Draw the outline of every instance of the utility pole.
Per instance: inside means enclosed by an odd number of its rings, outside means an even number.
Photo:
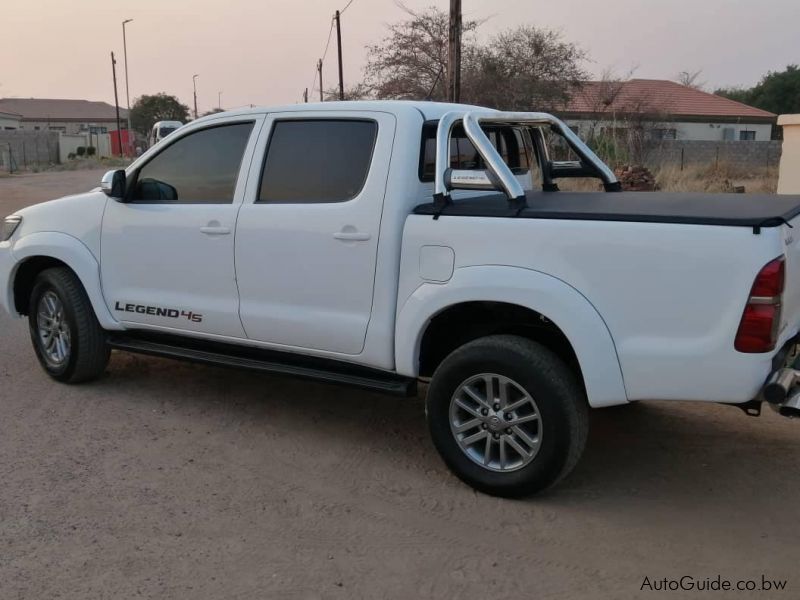
[[[303,97],[304,103],[308,103],[308,88],[305,88],[303,93]]]
[[[220,110],[222,109],[221,102],[222,91],[219,91],[218,94],[218,107]]]
[[[193,74],[194,106],[194,116],[195,120],[198,118],[197,99],[196,84],[196,80],[199,75],[195,74],[194,76]]]
[[[343,72],[342,47],[341,37],[340,12],[338,9],[335,13],[335,18],[337,34],[338,62],[339,88],[339,100],[344,101]]]
[[[319,88],[320,102],[324,102],[323,93],[322,68],[322,59],[319,59],[317,66],[319,81]]]
[[[122,143],[120,127],[121,127],[120,122],[119,110],[118,97],[116,75],[116,70],[115,68],[116,62],[113,51],[111,53],[112,70],[113,82],[114,86],[115,104],[116,115],[117,133],[118,142],[120,154],[122,154]]]
[[[461,37],[462,21],[461,0],[450,0],[449,36],[448,45],[448,100],[451,102],[460,102],[461,80]]]
[[[129,91],[128,74],[127,48],[126,39],[126,30],[125,25],[134,19],[127,19],[122,22],[123,37],[124,57],[125,77],[127,112],[128,110],[127,123],[127,137],[129,154],[131,154],[131,128],[130,105]]]

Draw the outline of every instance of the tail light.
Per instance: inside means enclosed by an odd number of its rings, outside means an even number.
[[[777,341],[781,312],[781,304],[785,281],[785,265],[784,258],[780,257],[770,262],[762,268],[756,277],[736,335],[734,346],[737,351],[745,353],[759,353],[768,352],[774,349]]]

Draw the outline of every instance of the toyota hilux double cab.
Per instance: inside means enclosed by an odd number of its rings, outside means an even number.
[[[34,350],[45,372],[67,384],[89,381],[105,372],[111,349],[259,370],[405,395],[415,394],[418,380],[427,384],[426,413],[434,444],[453,473],[479,490],[502,496],[524,496],[553,485],[573,468],[586,445],[589,409],[643,400],[689,400],[735,404],[754,414],[765,400],[786,416],[800,412],[800,392],[794,362],[800,316],[800,196],[622,192],[613,172],[561,121],[546,113],[510,113],[456,104],[380,101],[310,104],[222,113],[196,120],[173,133],[124,170],[107,172],[97,190],[25,208],[4,219],[0,248],[0,297],[10,314],[27,317]],[[560,192],[558,181],[570,177],[598,178],[597,192]]]

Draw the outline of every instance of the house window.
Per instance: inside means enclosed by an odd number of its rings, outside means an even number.
[[[48,129],[52,131],[66,132],[66,127],[64,126],[49,126]]]
[[[756,132],[751,130],[741,130],[739,133],[739,141],[755,141],[756,137]]]
[[[653,130],[653,138],[657,140],[673,140],[677,139],[677,133],[676,129],[672,128],[659,128]]]

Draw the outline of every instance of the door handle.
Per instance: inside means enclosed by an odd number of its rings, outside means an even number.
[[[231,233],[230,227],[218,226],[210,226],[204,226],[200,228],[201,232],[208,235],[227,235]]]
[[[347,241],[367,241],[371,239],[371,235],[365,232],[349,231],[341,231],[333,234],[333,237],[338,240]]]

